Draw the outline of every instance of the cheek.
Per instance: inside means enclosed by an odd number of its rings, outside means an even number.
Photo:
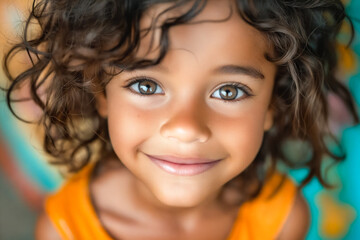
[[[215,134],[216,134],[216,137],[226,149],[229,154],[231,159],[233,159],[236,166],[232,165],[231,167],[239,168],[243,169],[249,165],[255,158],[261,146],[264,133],[263,127],[264,123],[264,115],[261,111],[256,113],[249,112],[238,117],[234,118],[224,118],[218,119],[218,123]],[[265,110],[262,112],[266,112]]]
[[[154,118],[154,113],[150,111],[148,112],[141,109],[137,108],[132,104],[122,99],[123,100],[110,101],[108,112],[108,123],[110,139],[114,150],[117,154],[120,159],[131,154],[136,154],[136,148],[140,145],[156,132],[156,127],[156,123],[155,125],[156,118]],[[111,102],[116,102],[117,104],[112,105]],[[152,117],[149,116],[151,113]]]

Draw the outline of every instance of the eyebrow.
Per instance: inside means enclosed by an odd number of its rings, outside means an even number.
[[[244,66],[229,64],[231,65],[227,65],[221,66],[219,67],[214,70],[214,73],[227,74],[240,74],[247,75],[254,78],[259,79],[264,79],[265,77],[263,73],[259,70],[253,67],[249,66]],[[169,68],[159,65],[149,65],[151,66],[147,66],[140,68],[143,70],[151,68],[154,68],[158,70],[158,71],[169,72]]]
[[[230,65],[226,65],[216,68],[214,72],[216,73],[231,74],[242,74],[247,75],[254,78],[260,79],[264,79],[265,77],[263,73],[259,70],[255,68],[248,66]]]

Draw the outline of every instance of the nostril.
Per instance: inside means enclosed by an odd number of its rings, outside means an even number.
[[[202,143],[206,142],[209,138],[211,134],[210,135],[210,130],[204,125],[199,124],[194,122],[191,124],[179,121],[173,121],[165,123],[160,130],[160,134],[164,137],[169,139],[169,140],[187,143],[199,142]]]

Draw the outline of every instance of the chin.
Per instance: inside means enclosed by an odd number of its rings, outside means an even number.
[[[163,204],[169,207],[180,208],[190,208],[195,207],[202,204],[205,200],[206,202],[206,197],[201,195],[198,191],[196,194],[195,194],[189,191],[183,191],[174,189],[168,192],[163,192],[156,194],[157,199]]]

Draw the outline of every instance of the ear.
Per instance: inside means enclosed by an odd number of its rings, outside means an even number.
[[[101,93],[95,96],[96,102],[96,108],[100,116],[104,118],[107,118],[108,113],[107,108],[107,100],[105,94],[106,93]]]
[[[265,116],[264,125],[264,131],[266,131],[271,130],[269,129],[273,126],[274,112],[274,111],[271,106],[270,106],[267,111]]]

